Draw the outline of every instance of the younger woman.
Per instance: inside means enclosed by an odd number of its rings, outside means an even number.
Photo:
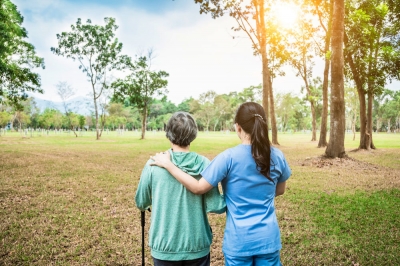
[[[270,146],[268,131],[264,110],[261,105],[253,102],[243,103],[238,109],[235,118],[235,128],[241,144],[226,150],[218,155],[205,170],[201,172],[202,179],[197,180],[188,175],[175,166],[169,159],[169,154],[158,153],[150,159],[155,160],[151,164],[163,167],[190,191],[196,194],[202,194],[217,186],[221,181],[227,207],[226,225],[224,234],[223,249],[225,260],[225,265],[263,265],[280,265],[280,252],[281,246],[280,233],[274,206],[274,197],[284,194],[287,179],[291,176],[291,171],[282,152],[276,148]]]

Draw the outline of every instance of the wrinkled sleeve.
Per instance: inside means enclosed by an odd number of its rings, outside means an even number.
[[[220,214],[225,212],[226,210],[226,205],[224,197],[224,195],[220,193],[218,186],[217,186],[215,187],[214,187],[204,195],[206,206],[206,210],[207,212],[216,213]]]
[[[227,151],[226,151],[222,153],[221,153],[215,157],[207,167],[201,173],[202,177],[209,183],[214,187],[217,187],[219,182],[220,182],[227,176],[229,169],[230,160]]]
[[[136,205],[140,210],[144,211],[148,209],[152,204],[151,187],[151,166],[147,163],[142,171],[138,187],[136,193],[135,199]]]
[[[224,195],[220,193],[218,186],[218,181],[213,180],[211,184],[209,179],[205,178],[206,181],[210,183],[213,187],[212,189],[205,194],[204,195],[205,203],[207,212],[216,213],[220,214],[225,212],[226,210],[226,205]],[[210,162],[208,161],[207,161],[206,165],[205,165],[207,170],[210,166]],[[204,179],[204,177],[203,173],[208,172],[204,170],[202,174]],[[212,163],[214,162],[215,164],[215,158]]]

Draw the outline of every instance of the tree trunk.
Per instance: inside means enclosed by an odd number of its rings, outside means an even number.
[[[99,140],[100,139],[99,130],[99,122],[98,109],[97,102],[95,94],[95,90],[93,88],[94,102],[95,111],[96,133],[96,140]]]
[[[332,26],[332,18],[333,6],[334,0],[330,0],[331,2],[330,9],[330,13],[327,32],[326,32],[324,52],[325,54],[325,61],[323,81],[323,87],[322,91],[323,97],[323,105],[321,117],[321,122],[320,135],[319,139],[318,148],[327,147],[327,130],[328,108],[328,92],[329,78],[330,62],[330,58],[327,57],[327,52],[329,51],[330,45],[331,34]]]
[[[263,72],[262,70],[263,78],[262,76],[263,84],[263,91],[262,102],[264,109],[266,117],[266,121],[268,125],[269,121],[269,91],[270,93],[269,86],[269,77],[270,75],[268,67],[268,61],[266,57],[265,50],[265,48],[260,50],[262,50],[262,66]]]
[[[334,6],[332,28],[332,36],[331,45],[332,49],[331,72],[331,78],[332,86],[331,91],[330,134],[329,142],[325,152],[327,157],[335,158],[337,157],[341,158],[345,156],[344,140],[345,136],[345,114],[344,91],[344,67],[343,48],[344,26],[344,0],[335,0]]]
[[[359,75],[354,62],[351,56],[351,55],[348,54],[346,58],[349,65],[356,85],[358,97],[359,98],[360,110],[359,109],[360,115],[360,140],[359,149],[368,149],[370,148],[370,144],[367,129],[367,110],[365,96],[365,92],[362,85],[361,78]]]
[[[316,141],[316,119],[315,106],[313,101],[310,102],[311,107],[312,121],[312,137],[311,141]]]
[[[324,78],[323,79],[323,105],[321,117],[320,137],[319,138],[318,148],[326,147],[327,145],[327,137],[326,139],[327,133],[327,128],[328,108],[328,81],[330,60],[327,58],[325,58]]]
[[[272,144],[276,145],[280,145],[278,141],[278,132],[276,123],[276,119],[274,105],[274,100],[272,84],[271,80],[271,76],[269,74],[269,90],[270,88],[269,95],[269,100],[270,106],[269,104],[270,110],[271,125],[272,135]]]
[[[369,149],[370,146],[368,138],[366,137],[368,133],[367,130],[367,120],[366,109],[367,111],[366,105],[365,94],[363,89],[359,83],[358,85],[356,81],[356,85],[359,98],[360,108],[360,140],[359,149]]]
[[[373,131],[372,126],[373,126],[372,119],[373,99],[373,94],[370,92],[373,90],[369,89],[368,96],[368,109],[367,126],[367,132],[369,135],[369,143],[368,143],[370,148],[375,149],[375,147],[373,143],[373,139],[372,135]]]
[[[146,126],[147,114],[147,106],[145,106],[143,110],[142,126],[141,139],[145,139]]]
[[[77,138],[78,136],[75,130],[75,127],[71,125],[71,129],[75,135]]]

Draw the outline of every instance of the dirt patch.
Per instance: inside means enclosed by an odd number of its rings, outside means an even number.
[[[334,187],[344,189],[348,188],[353,189],[359,189],[372,190],[396,188],[400,188],[400,169],[393,169],[393,168],[358,160],[349,156],[342,158],[328,158],[324,156],[319,156],[315,157],[307,157],[303,160],[297,161],[296,165],[307,168],[315,169],[313,173],[319,173],[318,178],[322,181],[329,181],[326,185],[326,187]],[[337,190],[327,190],[329,193]],[[369,151],[362,151],[361,152],[366,153]]]

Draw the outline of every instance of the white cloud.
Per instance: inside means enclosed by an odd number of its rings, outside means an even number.
[[[60,81],[66,81],[83,94],[87,94],[90,88],[85,76],[78,68],[78,64],[68,59],[56,56],[50,51],[50,47],[57,45],[56,34],[70,29],[70,25],[74,23],[79,16],[84,20],[91,18],[94,23],[102,24],[105,16],[116,17],[119,28],[117,32],[118,39],[124,44],[123,53],[133,56],[148,49],[153,48],[156,57],[153,61],[154,70],[166,70],[170,74],[168,87],[169,93],[168,98],[177,103],[192,96],[197,97],[200,93],[210,90],[214,90],[218,93],[225,93],[240,90],[247,86],[259,84],[261,80],[261,67],[260,60],[252,55],[250,43],[247,39],[232,39],[230,29],[232,21],[227,18],[213,20],[206,16],[200,16],[197,9],[169,12],[162,16],[147,13],[143,11],[125,7],[118,10],[110,10],[102,6],[83,7],[76,11],[76,7],[66,4],[62,5],[63,13],[68,14],[57,20],[47,21],[44,17],[34,16],[34,21],[27,21],[26,27],[29,32],[30,41],[36,46],[38,54],[45,58],[46,69],[40,72],[42,79],[42,85],[45,91],[44,98],[55,98],[55,85]],[[46,9],[49,7],[43,4],[42,9]],[[54,3],[48,3],[54,7]]]
[[[115,17],[119,26],[117,36],[124,46],[123,53],[133,57],[137,54],[152,48],[156,57],[153,61],[154,70],[165,70],[170,74],[168,87],[169,93],[168,98],[175,103],[180,103],[184,98],[195,97],[208,90],[213,90],[220,94],[240,90],[251,85],[256,85],[262,83],[261,70],[261,63],[258,57],[253,56],[250,40],[245,37],[233,39],[231,27],[235,25],[233,20],[229,17],[213,19],[206,15],[199,15],[198,6],[193,4],[190,8],[174,10],[160,14],[150,13],[133,6],[126,6],[115,8],[98,5],[72,5],[66,1],[44,0],[38,1],[16,0],[16,4],[23,15],[24,9],[29,11],[23,26],[27,28],[29,35],[29,41],[36,47],[38,55],[45,58],[46,69],[38,71],[42,78],[42,86],[45,91],[43,98],[57,100],[55,84],[61,81],[66,81],[73,87],[78,89],[79,95],[87,95],[90,91],[90,85],[85,76],[78,68],[78,64],[70,59],[56,56],[50,51],[50,47],[57,46],[56,34],[70,30],[70,25],[75,23],[78,17],[85,21],[90,18],[93,23],[104,24],[103,17]],[[288,68],[286,76],[277,78],[274,82],[275,91],[299,93],[302,82],[300,78],[295,77],[293,69]],[[316,66],[316,73],[322,77],[321,66]]]

